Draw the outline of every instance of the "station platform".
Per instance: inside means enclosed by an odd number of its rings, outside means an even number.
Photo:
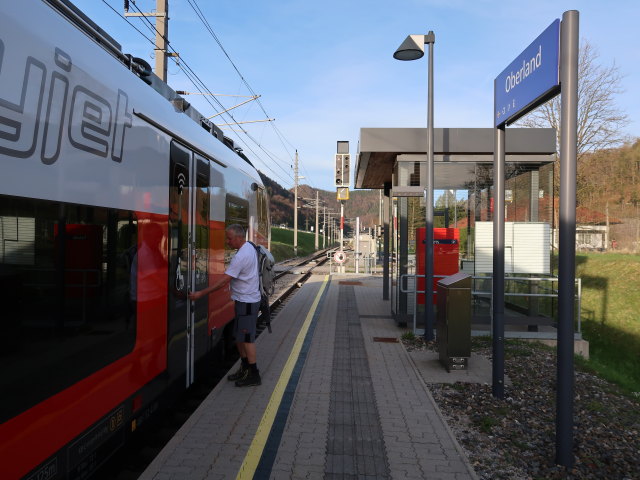
[[[443,368],[413,359],[398,340],[403,332],[390,316],[388,301],[382,301],[382,281],[380,277],[345,275],[313,275],[286,304],[272,321],[273,333],[264,332],[257,340],[258,364],[262,379],[262,386],[239,388],[225,379],[213,390],[141,476],[142,480],[205,479],[444,479],[450,480],[477,479],[476,475],[439,411],[427,388],[430,367],[442,372]]]

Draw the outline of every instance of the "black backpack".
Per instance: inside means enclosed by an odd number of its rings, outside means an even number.
[[[258,267],[259,287],[261,296],[260,305],[260,314],[259,321],[265,323],[270,334],[271,332],[271,314],[269,300],[270,295],[273,294],[275,286],[275,274],[274,269],[275,261],[273,255],[266,248],[261,245],[257,245],[252,242],[249,242],[256,250],[258,262]]]

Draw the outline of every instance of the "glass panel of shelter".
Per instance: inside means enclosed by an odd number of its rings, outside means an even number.
[[[480,292],[491,292],[491,273],[478,271],[475,264],[476,240],[475,236],[476,222],[491,222],[493,218],[493,168],[492,161],[487,162],[487,156],[474,155],[465,157],[457,156],[463,161],[445,161],[455,156],[436,156],[434,167],[435,178],[434,205],[434,228],[454,229],[457,241],[458,269],[475,277],[473,290]],[[419,178],[424,178],[425,155],[400,155],[394,169],[391,234],[392,313],[398,324],[412,326],[415,334],[424,333],[424,295],[415,295],[415,274],[424,272],[424,267],[416,269],[417,230],[425,226],[424,186],[420,186]],[[531,158],[531,162],[513,161],[505,165],[505,222],[546,222],[553,228],[553,164],[547,155],[542,158]],[[489,323],[490,319],[491,294],[474,295],[473,316]],[[438,277],[434,268],[434,277]]]

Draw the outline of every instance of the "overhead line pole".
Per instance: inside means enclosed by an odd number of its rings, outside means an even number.
[[[323,249],[326,248],[326,242],[327,231],[326,219],[327,221],[326,214],[326,205],[323,205]]]
[[[316,191],[315,220],[315,250],[319,250],[319,193],[320,192]]]
[[[167,80],[167,46],[168,24],[168,0],[156,0],[156,9],[157,13],[156,20],[156,36],[155,59],[155,73],[165,84]]]
[[[167,83],[167,56],[177,56],[177,53],[167,54],[168,32],[168,0],[156,0],[156,12],[151,13],[135,12],[129,12],[129,3],[125,2],[124,17],[156,17],[155,26],[156,36],[154,52],[155,52],[155,65],[154,72],[163,82]]]
[[[295,153],[294,168],[294,255],[298,255],[298,154],[297,149]]]

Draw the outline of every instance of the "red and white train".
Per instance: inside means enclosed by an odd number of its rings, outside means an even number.
[[[207,370],[204,362],[222,343],[224,329],[234,314],[228,291],[192,303],[185,298],[189,291],[201,289],[223,272],[228,255],[224,243],[224,226],[234,222],[246,225],[250,239],[266,245],[269,234],[268,198],[258,172],[219,130],[151,72],[147,63],[122,53],[119,45],[67,0],[32,0],[0,3],[0,371],[0,479],[31,479],[86,478],[161,406],[169,391],[182,391]]]

